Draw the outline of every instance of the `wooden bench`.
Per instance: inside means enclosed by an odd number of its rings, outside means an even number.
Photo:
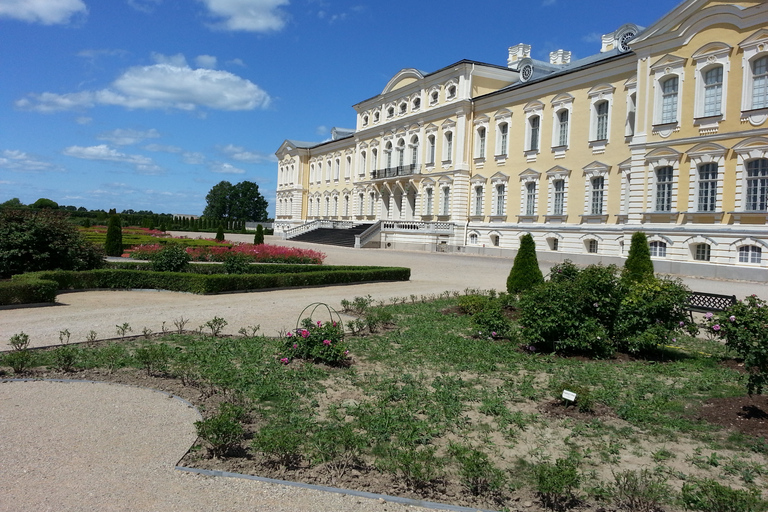
[[[695,291],[690,294],[685,308],[689,313],[692,322],[693,320],[693,311],[705,313],[710,312],[719,312],[724,311],[737,302],[736,295],[726,295],[698,292]]]

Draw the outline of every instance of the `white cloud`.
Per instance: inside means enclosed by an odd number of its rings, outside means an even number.
[[[289,0],[199,0],[207,7],[210,15],[218,21],[211,26],[214,28],[232,31],[268,32],[281,30],[286,25],[287,15],[280,7],[289,4]]]
[[[19,150],[3,150],[0,154],[0,168],[3,168],[19,172],[35,172],[57,170],[56,166],[48,162],[42,161]]]
[[[98,135],[96,138],[100,140],[105,140],[111,142],[116,145],[132,145],[137,144],[147,139],[160,137],[159,133],[156,129],[152,129],[145,131],[140,131],[132,129],[117,129]]]
[[[231,144],[219,148],[221,152],[227,155],[231,158],[242,162],[253,163],[260,163],[278,161],[274,155],[265,154],[260,152],[254,152],[245,150],[245,148]]]
[[[196,152],[185,152],[182,156],[182,162],[193,165],[203,165],[206,161],[206,157],[202,153]]]
[[[77,124],[84,125],[91,123],[93,120],[93,118],[85,116],[81,116],[77,118],[76,119]]]
[[[226,64],[230,65],[234,65],[242,67],[246,67],[245,63],[240,59],[239,58],[235,58],[226,62]]]
[[[205,55],[201,55],[196,57],[195,61],[196,65],[200,68],[212,69],[216,69],[217,65],[217,59],[215,56]]]
[[[149,13],[153,12],[156,7],[163,1],[161,0],[127,0],[128,5],[137,10],[145,13]]]
[[[82,0],[0,0],[0,17],[6,17],[20,20],[32,23],[40,23],[44,25],[67,24],[74,15],[80,14],[87,15],[87,8]]]
[[[245,174],[245,170],[238,168],[228,163],[218,162],[210,162],[209,165],[209,169],[213,172],[217,173],[230,174]]]
[[[100,90],[61,94],[47,92],[30,95],[15,102],[16,108],[41,112],[51,112],[89,108],[99,105],[121,106],[128,109],[174,109],[192,111],[202,107],[227,111],[250,110],[267,107],[271,100],[270,96],[255,84],[248,80],[226,71],[207,69],[191,69],[182,55],[165,56],[161,54],[153,54],[156,65],[130,67],[107,88]]]
[[[63,154],[76,158],[100,161],[109,161],[134,165],[137,171],[143,174],[158,174],[162,172],[162,168],[155,164],[152,159],[141,155],[133,155],[122,153],[112,148],[105,144],[87,147],[77,146],[71,146],[64,149]]]
[[[164,145],[152,143],[145,146],[144,145],[144,149],[150,151],[155,152],[176,153],[180,153],[183,151],[180,147],[169,145]]]
[[[321,125],[316,128],[316,134],[320,136],[327,135],[329,131],[328,127],[324,125]]]

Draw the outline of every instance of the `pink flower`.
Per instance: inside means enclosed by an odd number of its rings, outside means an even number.
[[[298,345],[297,344],[293,344],[293,349],[297,349],[298,347]]]
[[[684,321],[680,321],[679,324],[680,327],[682,327],[686,324],[685,323]]]
[[[733,322],[736,320],[736,317],[732,315],[732,316],[729,317],[729,319],[732,323]]]
[[[289,364],[289,359],[285,357],[283,358],[281,358],[280,361],[281,363],[286,365]]]
[[[709,312],[708,311],[705,315],[706,320],[707,319],[711,319],[713,317],[713,313]]]
[[[721,328],[722,327],[718,324],[714,324],[716,325],[713,325],[712,329],[715,331],[719,331]]]
[[[309,335],[309,331],[304,329],[303,329],[301,333],[301,334],[303,338],[307,338]]]
[[[495,331],[490,334],[494,337],[498,336],[497,335],[497,334]]]
[[[344,353],[345,357],[346,356],[349,354],[349,350],[346,350]]]
[[[321,321],[317,321],[317,326],[320,327],[321,327],[322,323]]]
[[[331,341],[327,339],[325,339],[324,341],[323,339],[323,344],[327,346],[330,346],[331,345]]]
[[[294,335],[290,332],[289,331],[286,335],[286,337],[291,337]]]

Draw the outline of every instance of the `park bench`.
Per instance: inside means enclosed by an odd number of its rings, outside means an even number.
[[[689,313],[692,322],[693,320],[693,312],[701,312],[703,313],[724,311],[731,306],[735,304],[737,300],[735,295],[726,295],[701,292],[694,292],[689,295],[685,308]]]

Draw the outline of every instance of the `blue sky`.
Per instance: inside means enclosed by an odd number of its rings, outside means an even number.
[[[572,50],[574,60],[600,51],[600,34],[612,32],[626,22],[648,26],[678,5],[676,0],[655,0],[614,4],[593,0],[519,0],[442,1],[212,0],[0,0],[0,203],[17,196],[26,205],[43,196],[64,205],[84,206],[90,209],[149,210],[160,213],[202,214],[208,190],[219,181],[256,181],[274,214],[276,167],[274,153],[285,138],[320,142],[329,138],[331,126],[354,128],[355,113],[351,105],[380,93],[390,78],[403,67],[432,72],[464,58],[505,66],[508,46],[529,43],[535,59],[547,60],[550,50]]]

